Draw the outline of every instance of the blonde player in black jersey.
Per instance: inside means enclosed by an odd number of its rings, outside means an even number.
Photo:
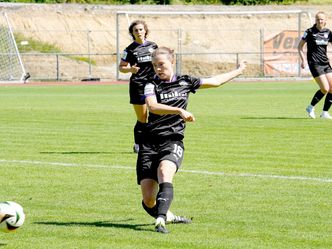
[[[308,65],[312,75],[317,83],[320,89],[315,93],[312,99],[310,104],[307,106],[306,110],[310,118],[315,119],[315,105],[326,95],[322,113],[321,113],[320,117],[326,119],[332,119],[332,117],[328,112],[331,106],[332,102],[332,70],[327,53],[327,47],[328,43],[332,42],[332,32],[326,28],[326,17],[325,13],[320,11],[316,14],[315,19],[315,24],[310,28],[305,31],[300,42],[299,41],[298,49],[301,61],[301,67],[305,69],[304,49],[304,45],[307,44],[307,59]]]
[[[119,66],[119,71],[123,73],[131,73],[129,85],[130,102],[133,106],[137,119],[134,129],[134,137],[135,143],[133,149],[136,154],[139,149],[139,145],[143,129],[147,119],[147,111],[144,99],[144,87],[148,79],[153,77],[154,73],[153,67],[151,63],[151,54],[157,47],[156,43],[146,40],[149,33],[148,25],[143,20],[137,20],[132,22],[129,28],[129,33],[132,37],[133,41],[124,51]]]
[[[152,62],[156,75],[152,81],[146,84],[144,92],[146,102],[149,112],[148,122],[146,126],[144,139],[138,154],[136,169],[137,169],[137,182],[141,185],[141,189],[143,198],[143,206],[147,213],[156,218],[155,227],[156,232],[167,233],[166,224],[168,220],[168,213],[173,197],[173,177],[178,170],[183,159],[184,151],[183,139],[186,122],[191,122],[195,121],[194,115],[186,110],[189,94],[194,93],[199,89],[217,87],[242,74],[246,66],[245,62],[241,62],[238,68],[232,71],[209,78],[202,79],[186,75],[179,76],[174,74],[173,68],[174,60],[174,51],[166,47],[162,47],[155,50],[152,55]],[[172,221],[175,223],[190,223],[191,219],[179,216],[174,216]]]

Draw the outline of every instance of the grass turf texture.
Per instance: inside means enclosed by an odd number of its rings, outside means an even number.
[[[39,86],[18,86],[0,87],[0,193],[1,201],[10,200],[20,203],[26,211],[26,222],[17,232],[10,234],[0,233],[0,247],[9,248],[145,248],[186,248],[190,249],[225,248],[328,248],[332,243],[332,181],[331,158],[332,145],[330,138],[332,122],[328,120],[308,119],[304,110],[317,88],[314,83],[234,83],[217,89],[199,90],[197,94],[192,95],[188,109],[195,114],[197,121],[187,125],[185,144],[186,148],[185,157],[181,170],[175,177],[175,198],[171,208],[175,214],[195,217],[191,225],[167,225],[171,233],[166,236],[153,231],[153,219],[146,215],[141,206],[140,188],[136,185],[135,170],[136,155],[132,153],[134,116],[132,108],[128,103],[127,85]],[[318,114],[323,102],[316,109]]]

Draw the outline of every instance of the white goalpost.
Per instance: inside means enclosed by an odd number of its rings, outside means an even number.
[[[26,82],[26,81],[29,76],[25,71],[16,42],[14,36],[10,23],[7,16],[5,12],[0,14],[0,83],[22,83]]]
[[[305,71],[300,69],[296,46],[304,29],[312,25],[310,13],[300,10],[267,10],[265,11],[117,11],[116,16],[116,41],[117,69],[119,64],[122,52],[132,41],[128,33],[128,26],[133,20],[141,19],[146,21],[151,32],[148,39],[155,42],[160,46],[166,46],[175,50],[177,62],[176,67],[177,73],[206,77],[221,71],[228,70],[241,60],[248,60],[248,69],[242,78],[279,77],[300,77],[304,76]],[[122,74],[117,70],[117,80],[128,79],[128,74]]]

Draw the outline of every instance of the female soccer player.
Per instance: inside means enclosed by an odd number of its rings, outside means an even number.
[[[137,180],[141,187],[143,199],[143,207],[150,215],[156,218],[155,231],[162,233],[168,233],[165,223],[169,220],[175,223],[189,223],[192,221],[184,217],[174,216],[173,219],[169,219],[168,211],[170,207],[173,197],[173,177],[180,167],[184,154],[184,147],[183,142],[185,126],[186,122],[191,122],[195,121],[194,115],[186,110],[188,99],[190,93],[195,93],[197,89],[216,87],[220,86],[241,74],[246,67],[245,62],[241,62],[238,68],[232,71],[209,78],[201,79],[186,75],[179,76],[174,74],[173,68],[174,60],[174,51],[166,47],[162,47],[155,50],[152,55],[152,62],[156,75],[152,81],[146,84],[144,92],[146,104],[149,111],[148,122],[146,126],[145,135],[138,154],[136,169],[137,169]]]
[[[314,106],[326,95],[322,113],[321,113],[320,117],[326,119],[332,119],[328,112],[331,106],[332,102],[332,71],[327,54],[327,46],[329,42],[332,42],[332,34],[330,30],[326,28],[326,17],[324,12],[321,11],[316,14],[315,19],[315,24],[310,28],[305,31],[300,42],[299,41],[298,49],[301,61],[301,67],[305,69],[304,57],[304,53],[303,49],[306,42],[307,44],[307,60],[310,71],[315,80],[319,86],[320,89],[315,93],[311,101],[306,110],[310,118],[316,119]]]
[[[144,87],[148,79],[153,77],[154,73],[153,67],[151,63],[151,54],[157,47],[156,43],[146,40],[149,33],[148,25],[143,20],[135,20],[129,27],[129,32],[133,39],[133,42],[124,50],[119,67],[119,71],[123,73],[131,73],[129,86],[130,102],[133,106],[137,119],[134,129],[134,136],[135,144],[133,150],[137,153],[139,148],[140,138],[146,122],[147,122],[147,110],[144,99]]]

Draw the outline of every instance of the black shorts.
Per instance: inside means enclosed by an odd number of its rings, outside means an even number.
[[[130,80],[129,86],[130,104],[144,105],[145,103],[145,99],[144,90],[145,84],[143,83],[138,83],[134,81]]]
[[[161,161],[166,160],[172,161],[176,166],[178,171],[180,167],[183,160],[184,154],[184,146],[182,141],[175,141],[170,140],[166,141],[149,143],[151,142],[146,142],[140,145],[139,153],[138,155],[136,167],[137,179],[137,183],[140,184],[141,180],[146,179],[153,179],[158,182],[157,174],[157,170]]]
[[[321,75],[323,75],[328,73],[332,73],[332,69],[329,63],[323,64],[308,63],[310,71],[313,77],[315,78]]]

